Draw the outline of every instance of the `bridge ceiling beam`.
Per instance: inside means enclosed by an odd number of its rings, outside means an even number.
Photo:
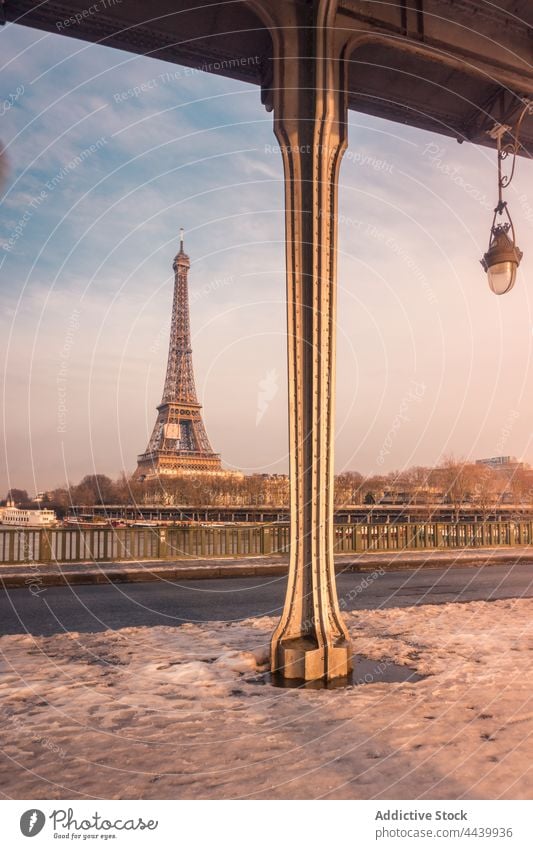
[[[528,0],[499,0],[498,5],[476,0],[343,0],[338,7],[333,25],[350,46],[351,57],[347,84],[349,108],[464,140],[490,145],[494,143],[486,134],[487,123],[500,119],[499,94],[519,107],[520,98],[533,96],[533,4]],[[218,3],[198,0],[152,0],[148,8],[144,0],[130,0],[120,3],[110,0],[89,6],[85,1],[36,3],[31,0],[4,0],[6,20],[160,59],[266,87],[270,83],[273,52],[272,37],[253,0]],[[270,0],[264,3],[278,22],[289,21],[295,9],[307,5],[300,0]],[[533,117],[523,126],[523,153],[533,154]]]

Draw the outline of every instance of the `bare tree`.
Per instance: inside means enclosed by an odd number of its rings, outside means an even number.
[[[430,492],[432,488],[431,481],[431,477],[432,469],[421,466],[415,466],[407,470],[403,476],[405,483],[405,488],[408,493],[408,501],[412,504],[428,503],[430,500]]]
[[[360,473],[352,471],[346,471],[336,476],[335,481],[335,506],[340,507],[349,505],[360,504],[362,500],[361,488],[364,479]]]
[[[453,506],[455,523],[459,521],[460,512],[463,506],[471,500],[475,484],[476,466],[463,459],[457,460],[451,455],[444,459],[438,470],[437,476],[443,491],[444,499]]]
[[[508,483],[509,489],[512,495],[513,503],[522,506],[531,506],[533,499],[533,470],[522,468],[516,468],[513,472]]]
[[[363,500],[365,504],[376,504],[382,499],[385,492],[386,484],[385,478],[381,476],[374,476],[364,479],[362,484]]]
[[[488,466],[481,464],[476,464],[474,468],[472,479],[473,489],[476,501],[485,519],[489,513],[495,509],[500,501],[502,492],[501,482],[493,470]]]
[[[25,489],[11,488],[8,492],[6,498],[7,501],[13,501],[17,506],[21,505],[24,506],[30,503],[30,499],[28,493]]]

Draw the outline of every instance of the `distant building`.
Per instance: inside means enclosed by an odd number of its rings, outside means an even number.
[[[506,455],[480,459],[475,461],[476,465],[482,465],[492,469],[492,470],[505,472],[507,473],[511,472],[511,473],[521,469],[527,469],[528,465],[522,461],[518,461],[516,457],[507,455]]]
[[[401,489],[386,487],[381,498],[377,499],[379,504],[388,505],[395,505],[408,504],[417,505],[438,504],[442,502],[444,495],[441,488],[434,486],[420,486],[414,485],[409,488],[405,488]]]

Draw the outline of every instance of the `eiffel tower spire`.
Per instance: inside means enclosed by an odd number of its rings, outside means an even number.
[[[180,232],[180,249],[173,262],[174,276],[174,290],[169,348],[164,390],[155,425],[145,453],[139,456],[136,476],[144,479],[167,475],[178,475],[189,472],[222,472],[220,456],[213,452],[204,425],[195,385],[192,358],[188,289],[188,274],[190,267],[190,260],[184,249],[184,236],[183,228]]]
[[[167,369],[162,403],[185,403],[198,404],[193,371],[190,331],[188,288],[188,273],[190,266],[190,259],[184,251],[184,242],[183,229],[180,229],[180,250],[174,259],[173,266],[175,278],[171,330]]]

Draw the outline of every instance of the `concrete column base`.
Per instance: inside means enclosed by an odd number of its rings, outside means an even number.
[[[323,680],[328,681],[338,678],[347,678],[353,670],[352,655],[352,649],[349,641],[342,639],[336,645],[318,647],[315,640],[303,637],[288,639],[278,643],[273,649],[272,656],[272,673],[282,678],[306,681]]]

